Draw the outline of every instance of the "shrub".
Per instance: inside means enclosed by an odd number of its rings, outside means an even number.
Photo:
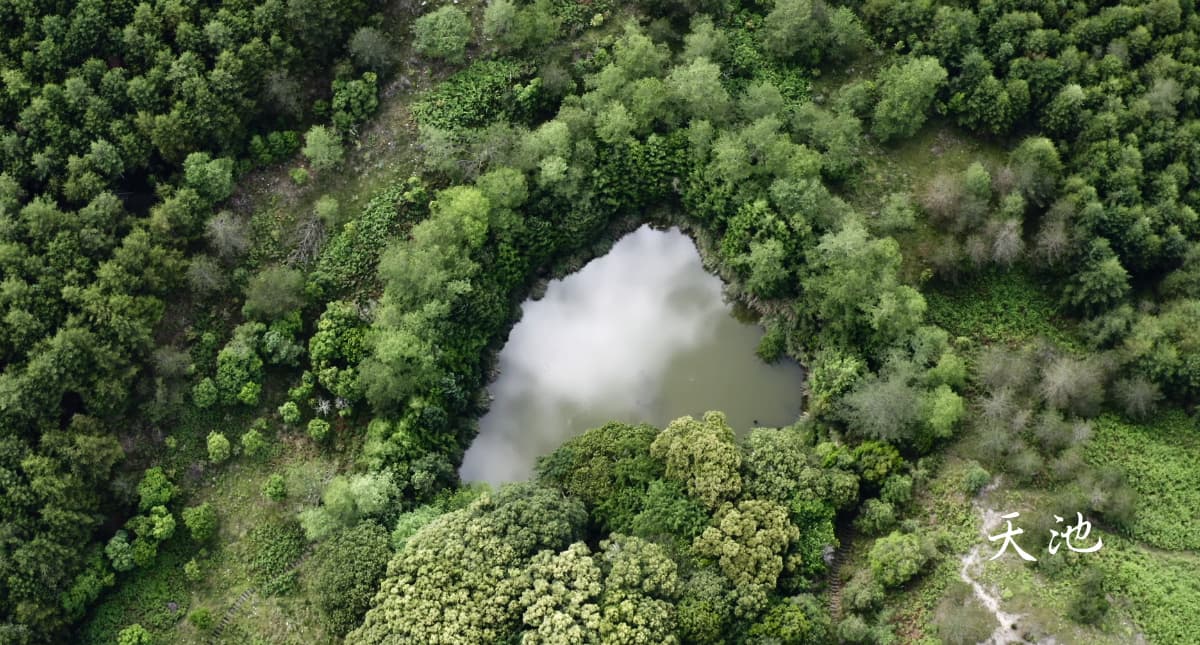
[[[894,528],[896,524],[896,518],[893,506],[887,502],[883,502],[878,499],[873,498],[866,500],[854,522],[855,528],[867,535],[880,535]]]
[[[121,630],[117,637],[117,645],[152,645],[154,641],[153,635],[140,624],[135,623]]]
[[[246,317],[266,321],[275,320],[299,308],[304,302],[304,274],[299,270],[281,266],[273,266],[260,271],[251,278],[246,288],[246,300],[241,311]]]
[[[224,434],[214,431],[207,436],[207,449],[210,461],[214,463],[221,463],[230,457],[231,453],[231,444]]]
[[[293,425],[300,421],[301,417],[301,413],[297,404],[293,401],[288,401],[278,407],[278,412],[282,420],[289,425]]]
[[[452,5],[446,5],[417,19],[413,24],[414,48],[420,53],[426,56],[443,59],[453,63],[463,62],[465,49],[471,37],[472,29],[470,20],[464,11]]]
[[[292,519],[281,522],[271,521],[257,525],[248,532],[243,542],[242,558],[246,565],[253,581],[264,595],[274,595],[290,590],[294,584],[294,578],[290,576],[283,576],[303,553],[306,543],[303,532],[298,523]]]
[[[302,167],[295,167],[288,173],[293,183],[298,186],[302,186],[308,183],[310,176],[308,171]]]
[[[193,539],[198,542],[206,542],[216,534],[218,518],[215,510],[210,503],[206,502],[197,506],[185,508],[182,512],[183,522],[188,529]]]
[[[893,532],[887,536],[877,539],[867,556],[872,573],[877,580],[886,587],[898,587],[915,576],[929,560],[931,547],[920,535],[912,533],[906,534]]]
[[[183,569],[184,577],[191,582],[197,582],[203,578],[203,573],[199,564],[195,558],[194,558],[185,563]]]
[[[267,443],[261,432],[257,428],[252,428],[243,434],[240,440],[244,452],[247,456],[254,457],[261,456],[267,450]]]
[[[189,613],[188,619],[198,630],[205,631],[211,630],[214,626],[215,622],[210,610],[207,608],[198,608]]]
[[[339,204],[336,198],[330,195],[324,195],[318,199],[314,205],[314,213],[328,229],[334,229],[340,224],[339,213]]]
[[[330,430],[330,426],[329,422],[323,419],[315,418],[310,420],[307,426],[307,432],[310,437],[317,441],[323,440],[328,434]]]
[[[842,601],[844,606],[854,611],[863,612],[870,612],[881,606],[885,593],[883,587],[873,576],[870,571],[865,569],[856,572],[846,584],[842,591]]]
[[[1099,569],[1089,568],[1082,577],[1075,595],[1070,604],[1068,611],[1072,619],[1083,624],[1097,624],[1109,610],[1110,604],[1106,597],[1103,574]]]
[[[386,35],[382,32],[372,27],[366,26],[358,29],[353,35],[348,43],[348,50],[356,65],[379,72],[389,65],[392,59],[392,47]]]
[[[301,151],[309,161],[313,168],[320,172],[334,169],[340,165],[344,154],[340,137],[335,130],[319,125],[313,125],[305,135],[305,145]]]
[[[263,496],[273,501],[279,502],[286,498],[287,494],[286,482],[284,476],[278,473],[272,473],[265,481],[261,490]]]
[[[965,493],[973,496],[979,493],[991,480],[991,474],[979,464],[973,461],[966,471],[963,478],[963,488]]]

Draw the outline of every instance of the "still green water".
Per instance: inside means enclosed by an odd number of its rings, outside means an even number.
[[[524,302],[522,319],[515,325],[499,356],[499,377],[488,387],[494,402],[480,421],[480,432],[465,456],[460,475],[467,481],[485,481],[495,484],[528,478],[538,457],[552,451],[565,440],[609,420],[650,423],[660,427],[683,415],[697,416],[710,409],[723,410],[739,435],[756,426],[780,426],[792,423],[801,412],[803,369],[792,360],[766,365],[754,353],[763,331],[759,326],[734,319],[731,306],[722,299],[722,281],[705,271],[692,240],[676,229],[664,231],[643,227],[619,240],[608,253],[563,279],[551,282],[541,300]]]

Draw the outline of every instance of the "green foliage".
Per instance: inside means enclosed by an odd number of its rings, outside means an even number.
[[[140,511],[147,511],[156,506],[163,506],[170,502],[176,492],[176,488],[170,481],[161,467],[156,466],[146,470],[137,488],[138,495],[140,499],[138,507]]]
[[[969,337],[984,343],[1004,342],[1011,343],[1043,337],[1069,347],[1075,347],[1080,344],[1049,291],[1027,274],[1016,271],[1002,272],[988,271],[970,278],[955,286],[939,288],[928,293],[929,321],[943,327],[954,335]]]
[[[881,71],[878,78],[879,98],[873,117],[872,130],[876,137],[883,141],[909,137],[916,133],[924,123],[930,111],[938,91],[949,75],[935,58],[926,56],[911,59],[903,63],[893,65]]]
[[[364,522],[340,532],[318,545],[312,556],[308,571],[311,580],[309,590],[317,599],[317,607],[326,628],[333,634],[344,635],[357,625],[368,608],[386,568],[391,552],[387,532],[376,522]]]
[[[306,542],[303,531],[297,522],[286,520],[281,522],[277,521],[267,521],[256,525],[249,530],[242,543],[241,558],[247,569],[253,582],[263,595],[275,595],[289,592],[295,585],[294,574],[284,576],[304,552]]]
[[[264,482],[261,491],[264,497],[278,503],[287,497],[287,490],[286,481],[282,474],[278,473],[272,473]]]
[[[340,166],[344,153],[340,137],[335,131],[320,125],[313,125],[305,135],[305,144],[301,151],[309,161],[313,168],[319,172],[330,171]],[[303,184],[307,177],[306,175],[303,180],[297,181],[298,184]],[[294,172],[293,179],[297,179]]]
[[[513,85],[527,73],[520,63],[508,60],[483,60],[476,62],[435,87],[412,106],[414,117],[423,125],[450,131],[483,126],[496,119],[512,118],[518,113]]]
[[[307,433],[309,437],[316,441],[322,441],[327,437],[330,431],[331,427],[328,421],[318,418],[312,418],[307,425]]]
[[[417,51],[428,57],[444,59],[452,63],[462,62],[465,49],[472,35],[472,27],[469,17],[460,9],[452,5],[446,5],[436,10],[421,16],[413,23],[414,47]]]
[[[231,454],[231,444],[224,434],[216,431],[211,431],[207,437],[206,442],[209,460],[214,463],[219,463],[223,462],[229,458]]]
[[[250,318],[266,321],[276,320],[300,307],[304,302],[304,274],[298,270],[280,266],[265,269],[254,275],[250,280],[246,288],[246,299],[242,309],[244,315]]]
[[[555,490],[530,484],[517,484],[504,487],[494,495],[485,495],[465,509],[445,514],[414,534],[389,566],[389,573],[380,587],[379,603],[369,610],[362,625],[347,636],[347,643],[373,643],[397,640],[463,642],[494,641],[502,635],[513,634],[522,617],[519,603],[495,603],[493,598],[519,598],[527,582],[506,573],[526,567],[538,551],[558,552],[579,537],[586,515],[582,505]]]
[[[605,529],[612,531],[629,531],[636,514],[640,513],[647,487],[663,474],[663,466],[650,457],[649,449],[659,432],[651,426],[611,423],[592,429],[566,442],[550,455],[539,459],[537,469],[539,481],[560,486],[564,492],[584,503]]]
[[[199,543],[207,542],[216,534],[218,522],[217,513],[210,503],[206,502],[197,506],[185,508],[181,514],[184,524],[188,528],[192,538]]]
[[[933,555],[933,549],[928,539],[913,533],[893,532],[887,536],[877,539],[868,554],[868,560],[872,574],[884,587],[894,587],[902,585],[920,572]]]
[[[117,645],[151,645],[155,642],[152,634],[139,624],[135,623],[121,630],[117,638]]]
[[[654,440],[650,447],[650,455],[664,462],[666,477],[684,485],[688,493],[711,510],[716,508],[725,500],[732,499],[741,491],[742,483],[738,470],[743,460],[734,440],[733,432],[722,413],[710,411],[700,421],[688,416],[673,420]]]
[[[1143,424],[1134,424],[1106,414],[1095,421],[1092,438],[1086,445],[1084,453],[1088,462],[1097,466],[1118,468],[1138,495],[1137,512],[1128,530],[1131,537],[1162,549],[1179,550],[1200,548],[1196,519],[1177,509],[1192,508],[1200,501],[1200,487],[1195,470],[1191,465],[1200,451],[1193,422],[1178,410]]]

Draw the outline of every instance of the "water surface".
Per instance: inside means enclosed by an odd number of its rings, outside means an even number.
[[[643,227],[619,240],[610,252],[563,279],[550,282],[543,299],[523,303],[523,314],[499,355],[500,376],[488,389],[494,398],[489,412],[480,419],[480,432],[466,453],[460,474],[464,480],[497,483],[527,479],[538,456],[549,453],[568,438],[610,420],[651,423],[660,427],[680,416],[716,409],[724,411],[739,435],[756,425],[777,426],[791,424],[800,413],[803,370],[791,360],[768,366],[754,354],[763,329],[734,319],[731,306],[722,300],[722,281],[705,271],[692,240],[677,230],[661,231]]]

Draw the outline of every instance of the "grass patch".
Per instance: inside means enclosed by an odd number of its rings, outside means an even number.
[[[1125,604],[1149,642],[1163,645],[1195,643],[1196,635],[1200,633],[1200,568],[1200,557],[1189,553],[1168,553],[1145,548],[1115,536],[1104,534],[1106,557],[1100,559],[1099,565],[1105,573],[1105,579],[1109,592],[1123,595]]]
[[[1005,271],[990,271],[975,275],[958,284],[924,290],[928,306],[927,320],[946,329],[953,335],[968,337],[982,344],[1002,343],[1017,344],[1039,337],[1047,339],[1068,350],[1083,350],[1082,344],[1076,335],[1072,323],[1061,316],[1055,299],[1048,290],[1026,274],[1018,270]]]
[[[1130,531],[1131,537],[1159,548],[1170,550],[1200,550],[1200,467],[1200,440],[1195,423],[1179,410],[1173,410],[1146,424],[1135,424],[1107,414],[1096,421],[1093,437],[1085,452],[1086,459],[1096,466],[1114,466],[1120,469],[1139,495],[1136,516]]]

